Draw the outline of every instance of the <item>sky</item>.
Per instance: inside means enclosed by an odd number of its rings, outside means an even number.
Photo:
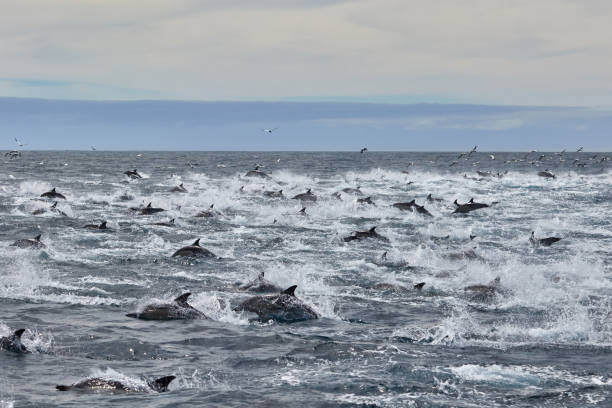
[[[512,130],[517,134],[533,125],[536,115],[540,126],[555,115],[532,110],[532,115],[489,111],[482,106],[571,107],[575,109],[567,134],[574,128],[593,131],[593,149],[608,149],[610,136],[601,125],[602,112],[612,111],[612,3],[608,0],[375,0],[152,0],[142,1],[104,0],[3,0],[0,18],[0,95],[4,110],[12,97],[57,100],[57,106],[70,107],[81,126],[89,125],[80,116],[94,105],[64,105],[65,100],[102,101],[279,101],[314,104],[299,106],[316,111],[327,103],[440,104],[438,115],[453,104],[471,104],[484,110],[470,112],[472,125],[485,116],[493,134]],[[366,105],[358,105],[347,129],[360,130],[359,124],[387,129],[393,134],[400,128],[414,136],[414,122],[406,123],[406,112],[391,125],[382,112],[363,110]],[[0,131],[8,129],[18,135],[31,135],[32,127],[16,125],[16,119],[9,125],[0,123]],[[468,124],[449,125],[455,119],[447,118],[446,133],[458,135]],[[332,118],[322,115],[320,124],[348,125],[346,117]],[[440,127],[440,118],[433,123],[426,114],[421,121]],[[260,119],[247,125],[273,126]],[[37,110],[37,100],[33,100],[31,109]],[[115,104],[114,108],[136,106]],[[205,119],[197,126],[209,126]],[[579,108],[589,108],[587,115]]]

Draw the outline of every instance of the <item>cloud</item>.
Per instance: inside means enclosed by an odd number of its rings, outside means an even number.
[[[425,99],[462,100],[516,104],[612,106],[612,13],[612,3],[601,0],[578,2],[562,0],[542,0],[535,3],[525,0],[432,0],[427,2],[412,0],[286,0],[240,1],[150,0],[144,3],[113,0],[19,0],[10,0],[4,4],[0,36],[0,77],[101,84],[101,87],[82,87],[76,97],[103,99],[117,89],[117,98],[131,98],[120,89],[142,89],[155,91],[151,97],[212,100],[302,97],[417,95]],[[22,87],[3,88],[4,95],[28,96]],[[40,96],[48,96],[51,87],[41,87]]]

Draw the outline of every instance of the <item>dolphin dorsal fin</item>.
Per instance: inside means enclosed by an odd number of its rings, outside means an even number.
[[[258,279],[263,279],[265,274],[262,270],[258,276]]]
[[[21,338],[22,335],[25,331],[25,329],[21,328],[23,329],[19,329],[14,332],[14,336],[18,338]]]
[[[459,206],[457,199],[455,200],[454,200],[453,204],[456,204],[454,205]]]
[[[179,183],[181,184],[178,186],[183,187],[183,183]]]
[[[190,292],[187,292],[174,299],[174,302],[181,304],[185,304],[187,301],[187,300],[191,294]]]
[[[281,292],[281,294],[286,294],[291,296],[295,296],[294,292],[297,287],[297,285],[294,285]]]
[[[199,248],[200,244],[199,245],[200,238],[199,238],[191,245],[194,246],[198,246]]]
[[[107,221],[103,221],[99,226],[98,228],[101,229],[105,229],[107,225]]]
[[[169,221],[170,224],[174,224],[175,223],[175,219],[174,218]]]
[[[409,204],[415,204],[415,199],[414,199],[410,201]]]
[[[147,208],[151,208],[152,206],[152,202],[150,202],[149,204],[148,202]]]
[[[50,208],[53,209],[55,209],[58,203],[57,201],[55,202],[54,202]]]
[[[308,189],[307,190],[306,194],[310,194],[311,193],[311,189],[310,188]]]
[[[56,188],[54,188],[50,191],[54,193],[56,192]]]
[[[167,376],[154,380],[151,384],[152,388],[160,392],[166,392],[168,389],[169,384],[177,377],[173,376]]]
[[[305,213],[306,209],[306,207],[302,207],[302,209],[298,212],[302,213]]]
[[[431,193],[429,193],[427,197],[429,199],[433,198],[432,197]]]
[[[279,190],[279,194],[282,194],[283,190],[281,190],[283,189]]]
[[[371,233],[375,232],[376,226],[372,227],[369,229],[370,234]]]
[[[213,209],[214,205],[215,204],[211,204],[209,207],[209,209]]]
[[[41,237],[41,234],[40,234],[35,237],[34,238],[35,241],[40,241]]]
[[[471,200],[468,201],[468,203],[472,204],[474,201],[473,197],[469,199]]]

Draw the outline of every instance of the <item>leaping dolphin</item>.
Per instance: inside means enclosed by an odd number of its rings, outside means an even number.
[[[343,188],[342,190],[344,193],[358,195],[363,195],[363,193],[360,189],[360,186],[355,187],[357,188],[349,188],[351,187]]]
[[[355,231],[349,236],[342,238],[346,242],[350,242],[356,240],[361,240],[367,238],[375,238],[381,240],[385,242],[389,242],[388,238],[381,235],[376,232],[376,227],[373,227],[366,231]]]
[[[147,381],[147,388],[132,387],[132,386],[124,384],[122,382],[115,380],[100,378],[90,378],[83,380],[71,385],[57,385],[56,388],[59,391],[67,391],[72,390],[96,392],[100,391],[119,392],[146,392],[150,390],[158,392],[166,392],[170,383],[177,377],[173,376],[167,376],[151,381]]]
[[[392,206],[401,210],[410,210],[417,213],[432,217],[432,214],[423,206],[417,204],[414,199],[412,201],[408,202],[400,203],[396,203],[392,205]]]
[[[294,285],[276,295],[258,296],[248,299],[235,308],[234,311],[245,311],[254,313],[258,315],[260,321],[265,322],[272,320],[282,323],[290,323],[320,318],[317,312],[297,298],[294,293],[298,285]]]
[[[546,169],[543,171],[538,172],[538,176],[548,178],[556,178],[556,176],[551,172],[547,169]]]
[[[152,207],[152,203],[151,202],[144,208],[140,209],[139,215],[150,215],[156,213],[166,211],[162,208],[160,208]]]
[[[259,170],[260,166],[255,166],[254,170],[252,170],[248,171],[245,175],[245,177],[253,177],[267,179],[271,179],[271,177],[263,171]]]
[[[66,197],[63,194],[56,192],[56,188],[53,188],[53,189],[49,191],[42,194],[41,195],[40,197],[58,199],[64,199],[65,201]]]
[[[124,174],[128,176],[129,178],[134,179],[140,179],[143,177],[138,173],[137,169],[132,169],[134,170],[129,170],[123,173]]]
[[[39,235],[35,237],[32,239],[20,239],[16,241],[12,244],[9,246],[15,246],[20,248],[24,248],[39,249],[44,248],[47,246],[45,244],[41,242],[41,236],[39,233]]]
[[[376,204],[372,201],[370,196],[367,196],[369,197],[361,198],[357,199],[357,203],[361,204],[365,204],[374,205]]]
[[[264,278],[264,272],[261,272],[255,280],[251,281],[244,285],[239,287],[240,290],[249,292],[260,293],[278,293],[282,291],[282,289]]]
[[[182,182],[180,185],[174,187],[169,191],[171,192],[186,193],[188,192],[184,186]]]
[[[470,212],[478,209],[490,207],[490,205],[482,203],[478,203],[473,201],[472,197],[469,202],[460,205],[456,199],[453,203],[457,207],[453,213],[468,213]]]
[[[194,217],[203,218],[211,218],[216,216],[220,214],[219,213],[213,209],[214,205],[215,204],[211,204],[207,210],[205,210],[201,211],[194,216]]]
[[[198,238],[192,245],[186,246],[176,251],[172,256],[173,257],[181,256],[190,257],[216,257],[216,255],[210,251],[202,247],[201,247],[199,243],[200,239]]]
[[[10,351],[17,353],[29,353],[29,351],[21,342],[21,337],[25,330],[26,329],[19,329],[12,334],[6,337],[0,337],[0,350]]]
[[[111,229],[107,227],[107,221],[103,221],[102,223],[98,225],[96,224],[88,224],[83,227],[83,228],[88,229],[108,230],[110,230]]]
[[[67,216],[67,214],[59,209],[57,207],[58,202],[56,201],[49,207],[48,211],[53,212],[62,216]],[[41,208],[32,212],[32,215],[39,215],[47,212],[47,209],[43,208]]]
[[[548,247],[562,239],[558,237],[550,237],[539,239],[535,238],[535,233],[532,231],[531,235],[529,239],[530,243],[534,246],[544,246]]]
[[[155,304],[147,305],[141,312],[125,314],[126,316],[143,320],[176,320],[199,319],[205,319],[209,318],[205,314],[194,308],[186,301],[191,294],[192,293],[185,293],[173,300],[173,303],[165,304]]]
[[[305,193],[298,194],[291,198],[293,199],[297,199],[303,201],[309,201],[316,202],[317,200],[317,196],[311,192],[311,191],[310,187]]]

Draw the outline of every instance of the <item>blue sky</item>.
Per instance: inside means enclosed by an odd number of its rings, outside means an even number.
[[[59,150],[65,149],[88,150],[92,144],[99,150],[328,150],[356,151],[365,145],[371,150],[437,151],[462,151],[478,144],[481,151],[549,151],[572,150],[581,145],[592,151],[612,151],[612,112],[587,108],[498,106],[456,104],[390,104],[299,102],[201,102],[179,101],[71,101],[15,98],[0,98],[0,150],[17,148],[13,136],[28,144],[25,149],[44,150],[48,149]],[[277,128],[272,134],[266,133],[261,129]]]
[[[349,133],[377,136],[358,140],[373,146],[381,139],[381,148],[411,148],[402,138],[425,131],[433,148],[445,149],[451,142],[444,135],[461,137],[466,131],[489,132],[493,135],[524,134],[526,143],[555,145],[563,134],[589,138],[594,149],[609,148],[606,110],[612,110],[612,4],[609,0],[463,0],[259,0],[148,0],[142,3],[119,0],[5,0],[0,19],[0,97],[58,99],[50,111],[77,121],[69,126],[103,126],[86,120],[99,121],[89,102],[70,106],[59,100],[136,101],[142,100],[312,102],[301,107],[318,113],[321,103],[330,102],[353,103],[411,104],[420,103],[489,105],[455,117],[450,106],[440,107],[434,118],[428,112],[419,119],[404,112],[392,118],[368,104],[351,107],[351,117],[302,118],[297,113],[290,119],[269,116],[213,126],[204,119],[191,130],[180,126],[187,138],[210,126],[235,141],[228,147],[249,149],[259,145],[242,136],[249,126],[273,126],[267,122],[285,122],[285,137],[314,138],[306,145],[349,148],[349,140],[340,140]],[[27,123],[26,107],[23,112],[1,124],[0,128],[37,141],[34,125]],[[77,144],[58,122],[38,112],[36,121],[50,121],[42,131],[54,134],[56,147]],[[496,111],[497,106],[584,107],[588,110],[551,108],[546,113],[529,107],[521,113]],[[262,148],[298,148],[299,140],[272,139],[276,142],[261,141]],[[319,145],[311,130],[339,139],[335,145],[324,138]],[[131,129],[146,129],[147,117],[130,122]],[[112,110],[125,107],[134,114],[136,105],[107,104]],[[163,139],[164,125],[149,131]],[[104,124],[127,136],[118,124]],[[2,106],[10,111],[11,99],[3,99]],[[236,109],[249,111],[248,105],[236,105]],[[500,149],[510,142],[497,139]],[[564,123],[568,128],[559,131],[557,123]],[[188,146],[178,139],[175,147]],[[217,146],[213,140],[201,146]],[[35,100],[28,109],[38,109]],[[70,111],[58,113],[57,106]]]

